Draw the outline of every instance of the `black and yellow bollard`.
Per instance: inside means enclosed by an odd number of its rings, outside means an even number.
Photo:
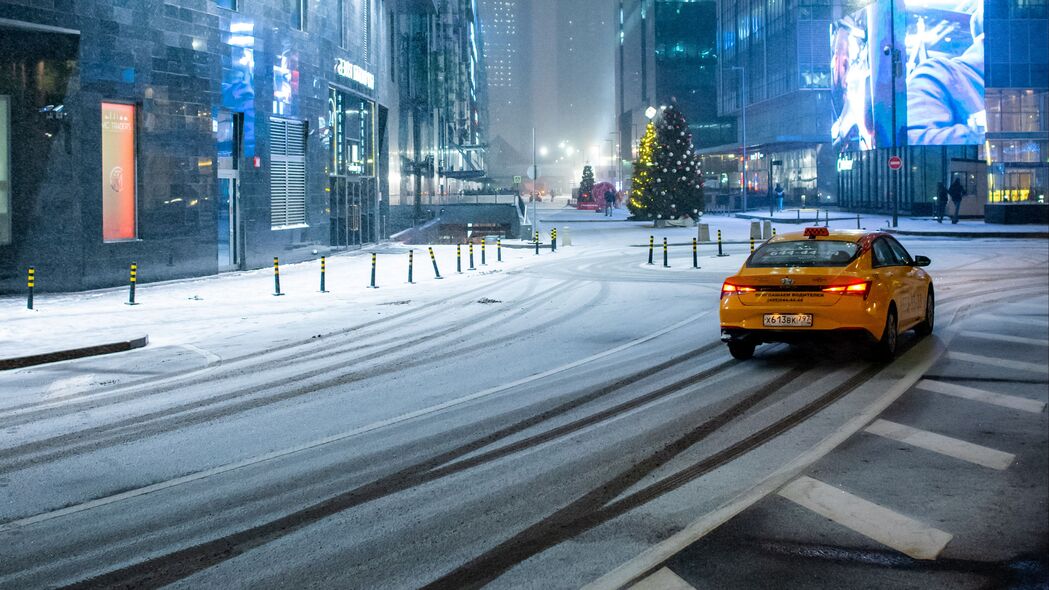
[[[472,239],[469,244],[469,266],[468,270],[476,270],[474,262],[474,244]]]
[[[413,277],[413,268],[414,250],[410,249],[409,251],[408,272],[408,284],[414,284]]]
[[[663,267],[669,268],[668,257],[668,248],[667,239],[665,236],[663,239]]]
[[[648,264],[651,265],[653,264],[654,238],[654,236],[650,235],[649,249],[648,258]]]
[[[456,263],[457,273],[462,273],[461,264],[461,244],[457,244],[456,251]]]
[[[435,274],[435,279],[444,279],[440,274],[436,260],[434,252],[432,247],[429,247],[429,253]]]
[[[27,298],[27,309],[32,310],[34,303],[35,272],[35,267],[28,267],[27,285],[28,289]]]
[[[534,235],[534,239],[535,255],[539,255],[539,232],[535,231]]]
[[[371,254],[371,282],[368,288],[372,288],[373,289],[377,288],[376,281],[377,254],[373,251]]]
[[[137,278],[137,264],[133,261],[130,265],[129,282],[129,298],[126,304],[131,306],[136,305],[135,298],[135,293]]]
[[[275,256],[273,260],[274,264],[274,296],[280,296],[284,295],[281,291],[280,287],[279,266],[279,258]]]
[[[722,233],[720,229],[717,232],[718,252],[717,256],[722,257],[728,255],[723,252],[722,243]]]
[[[481,256],[481,266],[487,266],[486,259],[486,236],[482,236],[482,240],[480,244]]]
[[[326,257],[322,256],[320,260],[320,293],[329,293],[326,289]]]
[[[699,268],[698,259],[698,240],[694,237],[692,240],[693,262],[693,268]]]
[[[497,238],[497,260],[498,262],[502,262],[501,248],[501,238]]]
[[[551,248],[552,252],[556,252],[557,248],[557,231],[554,227],[551,231]]]

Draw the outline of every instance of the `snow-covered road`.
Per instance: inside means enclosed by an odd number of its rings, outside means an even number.
[[[308,263],[281,269],[283,297],[272,297],[272,274],[261,271],[140,288],[140,307],[123,306],[124,291],[40,297],[37,312],[16,313],[17,300],[0,300],[7,345],[39,332],[41,344],[148,332],[152,344],[145,349],[0,374],[0,586],[18,588],[69,584],[155,586],[411,588],[420,586],[573,588],[587,583],[742,494],[802,455],[943,351],[936,339],[908,340],[905,354],[887,369],[856,358],[855,351],[766,345],[753,363],[733,362],[718,340],[716,305],[721,281],[739,266],[749,245],[730,244],[720,259],[709,245],[701,248],[701,269],[692,269],[691,248],[672,248],[669,269],[645,264],[648,235],[688,244],[695,229],[656,230],[626,221],[596,222],[586,214],[549,210],[543,228],[569,226],[574,245],[536,256],[529,250],[505,247],[500,265],[490,245],[485,270],[455,274],[453,246],[436,248],[444,280],[435,281],[426,250],[416,247],[416,285],[406,285],[406,247],[386,246],[380,256],[379,289],[367,289],[368,256],[346,255],[328,259],[328,294],[316,293],[317,268]],[[1049,261],[1045,240],[901,239],[912,252],[933,258],[942,326],[1003,296],[1044,301]],[[738,219],[711,219],[730,239],[742,241],[748,226]]]

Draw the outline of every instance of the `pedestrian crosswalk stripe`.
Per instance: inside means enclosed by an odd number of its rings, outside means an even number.
[[[1017,410],[1040,414],[1047,403],[1017,396],[1002,394],[962,385],[927,379],[923,379],[915,385],[917,389],[990,404]]]
[[[952,538],[951,534],[926,525],[916,520],[822,482],[806,476],[801,476],[788,484],[778,492],[779,495],[837,523],[915,559],[934,560]]]
[[[969,330],[971,331],[964,331],[962,335],[973,338],[1002,342],[1021,344],[1036,346],[1045,346],[1049,347],[1049,340],[1022,337],[995,333]]]
[[[1015,459],[1015,455],[969,442],[885,420],[879,419],[866,428],[866,432],[905,443],[909,445],[993,469],[1003,470],[1009,467]]]
[[[675,574],[668,568],[664,567],[630,587],[630,590],[694,590],[693,586]]]
[[[993,366],[1001,368],[1026,371],[1038,373],[1049,374],[1049,365],[1011,360],[953,351],[949,351],[946,355],[948,359],[953,360]]]

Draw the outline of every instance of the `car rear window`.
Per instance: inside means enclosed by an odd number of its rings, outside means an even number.
[[[804,240],[776,242],[766,244],[757,249],[746,266],[754,268],[787,267],[837,267],[846,266],[856,255],[859,246],[853,242],[805,239]]]

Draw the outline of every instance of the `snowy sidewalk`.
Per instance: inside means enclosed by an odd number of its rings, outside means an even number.
[[[480,245],[474,245],[474,270],[469,270],[469,248],[462,248],[462,273],[456,273],[456,246],[433,246],[442,279],[437,281],[426,246],[414,246],[413,284],[408,284],[408,246],[388,243],[377,249],[376,289],[370,289],[371,259],[370,251],[353,251],[326,258],[326,293],[320,293],[320,264],[318,260],[280,266],[281,296],[274,296],[274,269],[269,268],[157,283],[137,285],[135,306],[128,306],[128,288],[115,288],[75,293],[36,293],[33,311],[27,309],[25,296],[0,296],[0,360],[129,340],[149,335],[149,346],[210,346],[221,357],[226,349],[264,347],[287,340],[330,332],[333,326],[359,320],[366,309],[372,315],[388,313],[404,303],[434,301],[487,285],[495,287],[506,272],[556,257],[573,257],[579,249],[561,248],[552,256],[547,246],[538,257],[531,250],[503,248],[501,263],[494,242],[486,246],[487,265],[482,266]]]
[[[945,217],[942,223],[931,217],[898,217],[898,227],[893,228],[891,214],[860,214],[859,219],[860,228],[884,230],[902,235],[953,237],[1049,237],[1049,225],[1041,224],[1006,225],[985,223],[982,219],[962,219],[956,224],[951,223],[949,217]],[[758,210],[737,214],[738,218],[749,222],[770,220],[777,225],[801,227],[807,225],[826,225],[829,216],[829,224],[831,228],[857,229],[857,214],[848,212],[823,209],[805,208],[802,209],[789,209],[776,212],[770,217],[768,213]]]

